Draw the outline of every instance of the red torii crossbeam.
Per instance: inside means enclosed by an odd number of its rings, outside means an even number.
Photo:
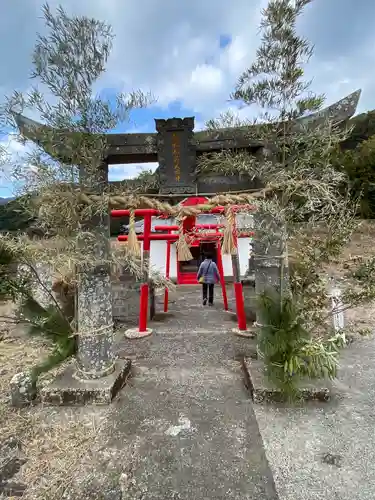
[[[135,209],[134,212],[135,216],[139,216],[143,217],[146,215],[156,216],[165,215],[164,213],[158,210],[154,209]],[[111,211],[111,217],[122,217],[130,215],[130,209],[115,209]],[[206,210],[202,210],[202,213],[219,214],[223,214],[225,211],[225,207],[218,206]],[[252,205],[234,205],[232,208],[233,211],[236,212],[246,209],[250,210],[254,210],[256,208]]]

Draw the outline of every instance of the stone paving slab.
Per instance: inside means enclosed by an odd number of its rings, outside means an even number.
[[[243,367],[248,388],[251,394],[254,403],[275,402],[282,402],[284,399],[281,390],[268,380],[264,371],[264,365],[262,361],[257,359],[253,359],[245,357],[243,361]],[[312,380],[301,380],[297,392],[297,397],[302,400],[307,401],[328,401],[331,396],[331,385],[328,381]]]
[[[135,449],[133,460],[129,465],[129,487],[126,498],[163,499],[172,498],[179,499],[274,500],[278,498],[264,453],[262,443],[254,413],[245,393],[239,371],[223,367],[207,370],[186,369],[182,371],[169,369],[160,372],[157,366],[150,370],[150,364],[143,361],[135,370],[134,377],[130,385],[116,402],[116,412],[112,428],[114,443],[124,442]]]
[[[133,360],[132,377],[116,401],[111,423],[113,446],[127,446],[133,450],[127,473],[123,498],[151,500],[171,499],[190,500],[277,500],[278,498],[267,461],[251,401],[244,385],[240,359],[255,350],[254,340],[234,336],[225,325],[233,324],[218,302],[216,308],[203,308],[199,302],[199,291],[182,289],[181,295],[171,309],[171,318],[161,323],[152,322],[153,335],[145,339],[131,341],[120,337],[119,348],[120,355]]]
[[[74,364],[68,364],[64,371],[59,374],[51,383],[43,387],[40,391],[40,398],[42,403],[46,405],[66,405],[105,404],[110,404],[112,400],[124,386],[130,373],[131,364],[130,360],[116,362],[114,373],[100,379],[86,380],[80,380],[75,377],[75,368]]]

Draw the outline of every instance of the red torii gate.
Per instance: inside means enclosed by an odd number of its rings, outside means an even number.
[[[149,272],[150,244],[152,240],[162,240],[167,241],[166,272],[166,277],[169,278],[170,268],[170,243],[178,240],[178,234],[172,234],[172,230],[177,230],[179,226],[156,226],[155,230],[167,230],[168,234],[151,234],[151,220],[153,216],[165,215],[156,209],[135,209],[133,215],[143,217],[144,221],[144,233],[136,238],[140,241],[143,241],[143,280],[140,291],[140,305],[139,328],[138,332],[139,336],[145,336],[151,333],[147,328],[149,288],[148,282]],[[232,262],[238,328],[241,332],[247,330],[242,284],[240,278],[238,264],[238,256],[236,255]],[[220,276],[223,296],[224,308],[228,311],[228,303],[226,293],[221,251],[220,242],[217,246],[218,250],[218,265]],[[195,217],[188,217],[184,222],[184,232],[191,232],[194,228],[201,229],[218,229],[221,224],[195,225]],[[217,231],[215,233],[197,234],[193,234],[197,238],[214,239],[218,240],[224,235]],[[127,209],[123,210],[119,209],[111,211],[111,216],[118,217],[129,216],[131,211]],[[201,213],[219,214],[223,214],[226,208],[218,206]],[[187,199],[186,206],[192,206],[202,202],[200,197],[199,199],[193,197]],[[164,311],[168,311],[168,292],[166,289],[164,299]],[[237,232],[234,227],[233,236],[234,243],[237,249]],[[127,241],[128,235],[119,235],[117,241]],[[231,208],[237,212],[244,207],[240,206],[236,206]],[[203,198],[203,203],[208,201]]]

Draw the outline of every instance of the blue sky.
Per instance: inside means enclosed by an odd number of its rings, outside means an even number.
[[[133,113],[130,123],[123,127],[124,131],[150,132],[154,130],[154,118],[195,116],[196,128],[201,129],[207,119],[217,116],[231,106],[228,97],[240,73],[252,62],[259,40],[260,8],[265,6],[267,0],[191,0],[187,2],[171,0],[50,0],[52,9],[60,4],[71,14],[87,15],[110,22],[117,37],[106,73],[98,83],[100,92],[125,92],[139,88],[153,93],[158,99],[157,104],[151,108]],[[312,0],[299,22],[298,30],[315,44],[315,53],[308,68],[308,76],[313,78],[313,90],[325,93],[329,105],[360,87],[363,91],[358,112],[375,109],[375,86],[374,82],[375,52],[375,0]],[[2,0],[2,14],[0,21],[0,98],[13,90],[26,91],[30,85],[31,55],[37,32],[44,32],[40,9],[45,0],[30,0],[24,1]],[[111,167],[110,175],[113,180],[134,176],[146,164]],[[12,137],[5,135],[0,140],[13,156],[22,151]],[[3,175],[0,179],[0,197],[10,196],[12,188]],[[243,116],[252,116],[252,109],[241,110]]]

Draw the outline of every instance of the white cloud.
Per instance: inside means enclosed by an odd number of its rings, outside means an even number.
[[[27,151],[27,147],[26,147],[17,140],[17,136],[11,133],[3,137],[0,141],[0,183],[2,186],[6,185],[10,182],[11,172],[11,163],[15,163],[21,161]]]
[[[27,172],[28,177],[38,173],[38,167],[28,163],[27,155],[31,152],[32,145],[29,142],[24,144],[19,141],[16,134],[10,133],[2,138],[0,141],[0,196],[13,196],[17,190],[21,188],[23,184],[23,182],[15,177],[15,167],[20,167],[23,169],[23,173]]]
[[[152,163],[142,164],[136,164],[138,163],[131,164],[127,164],[109,165],[109,180],[112,181],[120,181],[120,180],[133,178],[140,174],[143,170],[149,170],[155,171],[158,165],[157,161]]]
[[[193,87],[197,87],[198,90],[201,89],[209,93],[216,92],[223,87],[224,77],[222,69],[211,65],[203,64],[204,65],[199,65],[193,70],[191,74],[190,81]]]
[[[225,81],[225,77],[221,68],[208,64],[199,64],[192,69],[191,73],[186,75],[182,73],[176,80],[168,82],[160,88],[158,95],[158,104],[167,107],[170,102],[175,101],[182,101],[185,107],[191,108],[196,111],[201,111],[209,101],[210,104],[214,99],[220,98]]]
[[[260,8],[267,4],[267,0],[238,0],[231,2],[224,0],[194,0],[187,2],[172,0],[80,0],[50,0],[49,4],[54,8],[61,4],[69,14],[82,14],[109,21],[116,36],[107,71],[98,83],[98,88],[108,88],[127,91],[138,88],[152,91],[158,98],[158,104],[166,108],[172,102],[178,100],[191,114],[200,113],[200,118],[196,122],[195,130],[203,129],[203,123],[231,106],[227,100],[239,75],[253,60],[259,41]],[[358,88],[363,88],[359,111],[375,108],[375,86],[372,75],[375,59],[373,25],[375,6],[374,0],[361,0],[361,10],[350,0],[332,0],[324,2],[316,0],[308,6],[299,24],[300,29],[316,46],[315,55],[308,68],[308,77],[313,78],[313,90],[326,93],[328,105]],[[39,18],[44,0],[31,0],[20,3],[13,0],[2,0],[2,15],[0,19],[0,71],[1,93],[16,89],[27,90],[30,84],[31,54],[37,32],[43,32],[43,21]],[[118,179],[138,174],[137,165],[111,166],[111,177]],[[224,49],[220,48],[219,41],[224,34],[230,41]],[[246,109],[238,111],[241,117],[250,117],[253,111]],[[15,28],[23,36],[14,38]],[[143,129],[154,129],[153,124]],[[10,150],[19,146],[12,143]]]
[[[213,117],[218,109],[223,108],[236,80],[241,72],[252,60],[259,41],[258,28],[260,17],[260,7],[267,5],[267,0],[237,0],[233,3],[222,0],[212,0],[185,2],[166,0],[161,4],[159,0],[82,0],[50,0],[50,5],[54,7],[61,3],[68,13],[83,14],[105,20],[112,24],[116,37],[107,72],[100,81],[101,86],[127,90],[135,88],[150,89],[159,97],[159,103],[166,107],[170,101],[181,100],[184,106],[202,114],[205,119]],[[311,74],[315,76],[315,85],[320,89],[329,89],[329,100],[336,100],[359,86],[366,87],[361,106],[375,107],[369,71],[370,62],[374,63],[374,52],[369,48],[374,45],[373,24],[370,20],[374,7],[372,0],[361,0],[361,10],[353,13],[349,8],[350,0],[330,0],[330,2],[313,2],[307,9],[300,24],[302,29],[316,45],[319,56],[312,61]],[[0,21],[2,65],[0,69],[0,79],[8,89],[17,86],[26,88],[28,83],[26,78],[30,68],[30,55],[37,31],[43,29],[39,10],[45,0],[31,0],[26,5],[10,0],[4,0],[3,15]],[[356,22],[362,22],[362,37],[351,41],[350,30],[346,28],[344,41],[338,36],[350,21],[354,27]],[[224,50],[220,49],[219,40],[222,34],[231,37],[231,42]],[[12,25],[17,21],[24,37],[14,40]],[[327,73],[323,68],[330,64],[337,70]],[[320,40],[329,41],[329,50],[325,51]],[[4,48],[12,44],[11,54]],[[346,81],[345,85],[336,83]]]
[[[21,143],[21,142],[17,140],[17,135],[13,133],[11,133],[7,135],[3,137],[3,138],[0,142],[0,147],[7,151],[7,152],[13,156],[17,155],[17,156],[21,155],[25,153],[25,145]]]

